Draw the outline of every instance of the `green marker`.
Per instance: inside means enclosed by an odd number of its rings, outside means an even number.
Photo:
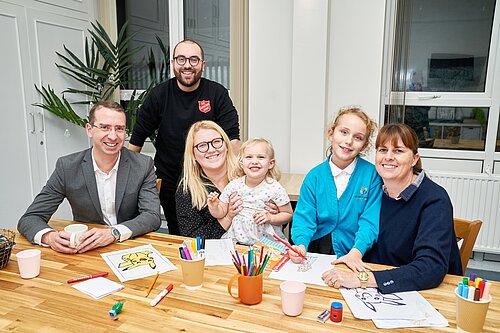
[[[122,310],[124,302],[118,302],[114,304],[112,308],[109,312],[109,314],[111,318],[115,318]]]

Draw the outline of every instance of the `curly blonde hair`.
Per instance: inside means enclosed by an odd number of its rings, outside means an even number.
[[[377,128],[377,123],[370,118],[359,106],[344,106],[339,109],[338,113],[330,126],[327,131],[327,136],[329,137],[333,135],[334,129],[338,126],[340,119],[343,115],[349,114],[353,114],[359,117],[363,121],[366,126],[366,141],[360,154],[364,154],[372,145],[372,139]],[[327,151],[327,156],[331,151],[331,144]]]

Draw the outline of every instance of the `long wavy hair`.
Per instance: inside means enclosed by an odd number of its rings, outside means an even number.
[[[237,178],[237,161],[229,138],[223,129],[213,121],[204,120],[193,124],[187,134],[184,156],[183,171],[181,181],[179,185],[185,193],[191,193],[192,205],[200,210],[207,205],[208,192],[206,188],[208,178],[200,165],[196,160],[194,153],[194,138],[197,132],[202,129],[214,130],[219,133],[222,138],[227,149],[225,165],[228,181]]]
[[[275,153],[274,149],[270,141],[264,138],[257,137],[248,140],[241,145],[238,156],[238,162],[240,162],[238,165],[237,173],[239,177],[245,175],[242,167],[241,166],[241,162],[243,158],[245,153],[245,149],[250,146],[260,143],[264,144],[266,148],[266,153],[270,159],[275,160]],[[267,171],[266,178],[271,178],[279,181],[281,177],[281,173],[275,161],[274,167]]]

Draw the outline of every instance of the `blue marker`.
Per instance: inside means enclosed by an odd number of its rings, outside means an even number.
[[[465,286],[464,284],[463,289],[462,297],[466,299],[468,298],[468,294],[469,290],[468,286]]]
[[[201,240],[200,236],[197,236],[196,238],[197,250],[198,252],[201,248]]]
[[[463,282],[459,282],[458,284],[458,288],[457,293],[459,296],[462,296],[463,292]]]

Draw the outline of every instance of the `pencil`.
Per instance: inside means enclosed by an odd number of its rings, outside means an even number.
[[[308,259],[297,250],[292,247],[286,242],[276,235],[273,235],[274,238],[283,244],[289,249],[298,254],[302,259],[306,260]]]
[[[158,270],[155,276],[148,289],[145,297],[148,297],[153,287],[159,276],[159,273]]]

